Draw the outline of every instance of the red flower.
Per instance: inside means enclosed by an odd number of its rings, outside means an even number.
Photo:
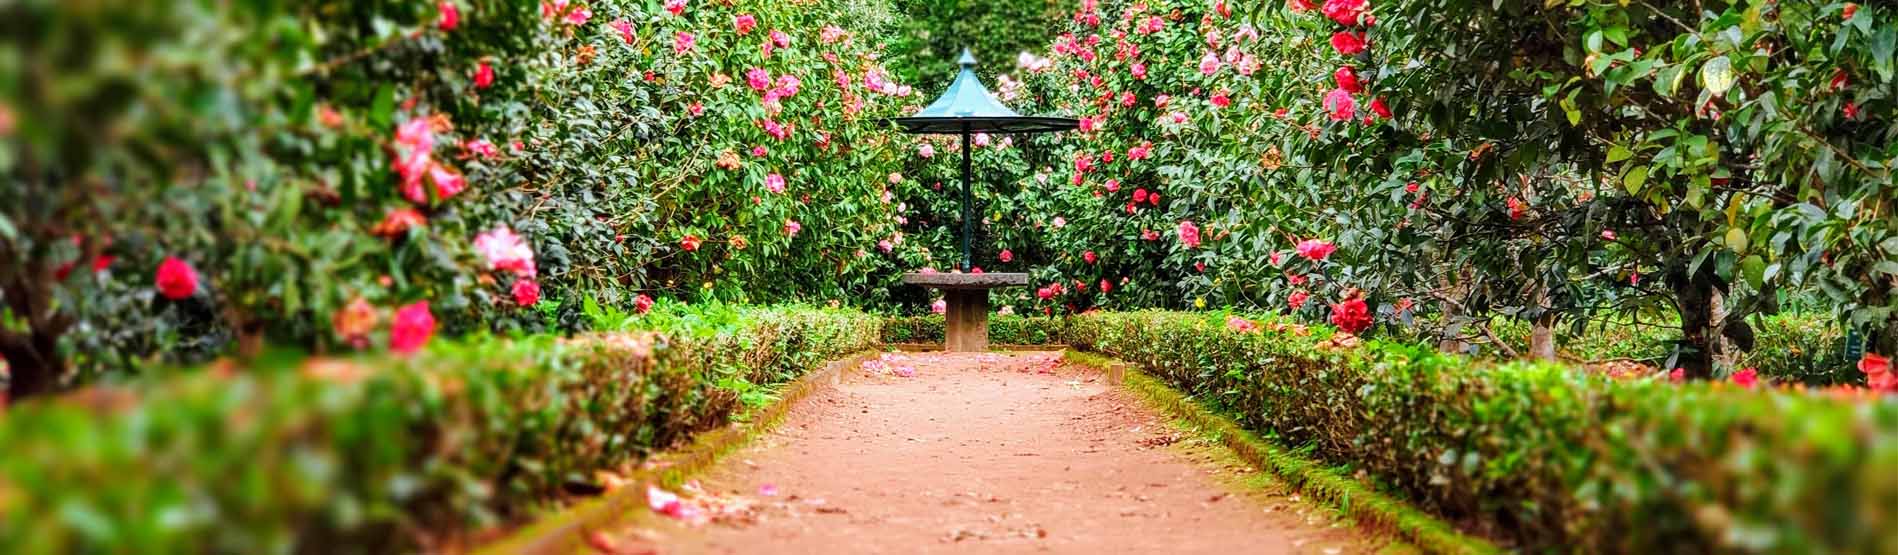
[[[1408,182],[1405,188],[1407,193],[1417,193],[1420,189],[1420,185],[1416,182]]]
[[[190,297],[196,293],[199,283],[199,276],[189,263],[175,257],[168,257],[163,260],[158,268],[155,282],[155,286],[162,296],[172,300],[182,300]]]
[[[1190,220],[1180,222],[1177,230],[1177,234],[1182,244],[1190,249],[1198,248],[1201,244],[1200,229]]]
[[[425,216],[415,209],[409,208],[402,208],[390,211],[384,219],[372,228],[372,234],[377,236],[391,239],[403,236],[413,227],[426,225],[427,220]]]
[[[1891,371],[1891,361],[1887,357],[1867,352],[1858,364],[1858,369],[1865,374],[1867,387],[1875,391],[1888,392],[1898,392],[1898,375],[1894,375]]]
[[[1354,94],[1362,92],[1361,84],[1355,73],[1355,69],[1349,66],[1345,66],[1337,69],[1334,73],[1334,80],[1339,88]]]
[[[1849,120],[1854,120],[1858,119],[1859,111],[1855,103],[1847,101],[1843,106],[1842,111],[1845,118]]]
[[[682,238],[680,242],[681,248],[688,252],[697,251],[703,241],[695,235],[688,234]]]
[[[751,14],[741,14],[734,17],[734,28],[740,36],[745,35],[754,30],[757,24],[756,18]]]
[[[624,19],[618,19],[609,23],[609,26],[616,30],[620,35],[624,44],[630,44],[634,41],[635,35],[632,23]]]
[[[1293,12],[1304,12],[1314,10],[1317,6],[1310,0],[1286,0],[1286,7]]]
[[[396,311],[391,329],[390,348],[399,353],[412,353],[418,350],[430,340],[436,329],[436,321],[431,314],[428,301],[419,301],[400,308]]]
[[[443,31],[451,31],[458,26],[460,16],[458,7],[454,2],[447,0],[443,0],[438,3],[438,7],[440,14],[438,22],[439,29]]]
[[[1392,117],[1392,112],[1381,97],[1373,99],[1370,107],[1373,112],[1383,119],[1388,119]]]
[[[541,291],[537,281],[533,279],[519,279],[514,282],[511,291],[512,295],[515,301],[519,306],[526,307],[534,306],[539,300]]]
[[[1830,82],[1830,89],[1835,92],[1841,91],[1849,86],[1849,76],[1843,68],[1836,70]]]
[[[1686,380],[1686,376],[1684,368],[1676,368],[1668,373],[1669,380],[1674,383],[1684,383]]]
[[[1520,220],[1526,211],[1526,204],[1517,198],[1511,196],[1506,202],[1510,220]]]
[[[1046,286],[1037,289],[1037,297],[1042,300],[1050,300],[1054,295],[1054,291],[1051,287]]]
[[[1330,318],[1330,322],[1346,333],[1355,335],[1369,328],[1373,322],[1367,303],[1360,298],[1354,297],[1332,306],[1333,313]]]
[[[1148,191],[1143,188],[1139,188],[1134,191],[1132,198],[1135,203],[1143,203],[1147,201]]]
[[[1730,378],[1732,382],[1743,387],[1753,387],[1758,384],[1759,379],[1756,369],[1752,368],[1746,368],[1732,374]]]
[[[1366,0],[1326,0],[1322,8],[1323,14],[1339,24],[1348,26],[1357,24],[1364,12]]]
[[[1312,261],[1323,261],[1336,250],[1336,246],[1329,242],[1318,239],[1308,239],[1299,243],[1296,247],[1298,254]]]
[[[644,294],[638,294],[634,300],[634,309],[637,314],[645,314],[650,311],[654,304],[654,299]]]
[[[491,86],[494,80],[494,71],[489,61],[483,60],[478,66],[474,72],[473,81],[477,89],[485,89]]]
[[[1309,301],[1309,293],[1302,290],[1298,290],[1291,293],[1287,298],[1288,306],[1293,310],[1299,310]]]
[[[1095,252],[1090,250],[1083,253],[1083,257],[1084,261],[1089,264],[1094,264],[1098,259],[1098,258]]]
[[[999,258],[1001,262],[1006,263],[1012,262],[1013,256],[1012,252],[1007,249],[1003,249],[999,254]]]
[[[1210,98],[1210,102],[1216,107],[1221,108],[1229,107],[1231,103],[1228,93],[1222,90],[1216,93]]]
[[[1100,292],[1104,295],[1110,293],[1113,287],[1112,283],[1106,279],[1102,279],[1099,284],[1099,288]]]
[[[1340,31],[1334,33],[1330,39],[1330,43],[1338,53],[1348,56],[1354,56],[1365,51],[1368,45],[1365,40],[1363,33],[1356,33]]]
[[[1848,21],[1854,18],[1858,8],[1858,4],[1849,2],[1843,6],[1842,15],[1842,21]]]
[[[1355,101],[1349,92],[1343,89],[1334,89],[1327,94],[1324,100],[1324,106],[1333,121],[1349,121],[1355,114]]]

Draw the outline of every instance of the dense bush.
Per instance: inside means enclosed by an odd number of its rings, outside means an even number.
[[[598,488],[593,471],[619,469],[690,434],[726,423],[745,395],[762,396],[756,388],[791,380],[829,359],[877,346],[877,318],[857,312],[803,309],[663,309],[613,325],[628,330],[561,339],[544,336],[438,344],[411,357],[367,356],[345,359],[270,357],[249,368],[225,364],[148,384],[98,388],[15,406],[0,423],[0,439],[10,451],[0,463],[0,551],[11,553],[132,552],[161,553],[410,552],[479,527],[509,524],[566,495],[569,487]]]
[[[1761,376],[1787,382],[1819,386],[1839,384],[1864,384],[1864,376],[1855,366],[1856,360],[1847,357],[1846,335],[1838,320],[1828,315],[1800,313],[1755,316],[1751,321],[1755,334],[1755,348],[1749,352],[1735,354],[1733,365],[1739,368],[1754,368]],[[1555,330],[1560,359],[1573,362],[1593,362],[1626,360],[1664,369],[1673,368],[1668,363],[1681,336],[1678,320],[1667,319],[1647,320],[1618,318]],[[1531,325],[1527,322],[1511,319],[1499,319],[1490,323],[1491,328],[1510,350],[1491,348],[1482,354],[1493,356],[1527,352]]]
[[[1615,553],[1881,553],[1898,549],[1898,536],[1880,524],[1893,516],[1898,484],[1887,477],[1898,456],[1898,405],[1848,389],[1820,391],[1754,389],[1723,382],[1676,384],[1663,379],[1612,379],[1550,364],[1517,363],[1490,365],[1405,344],[1359,341],[1323,327],[1308,328],[1272,319],[1256,322],[1212,314],[1141,312],[1073,317],[1067,334],[1073,344],[1143,365],[1160,378],[1237,417],[1243,425],[1330,462],[1355,469],[1454,521],[1532,552]]]
[[[1066,318],[1028,317],[1009,315],[993,315],[989,321],[989,342],[996,345],[1045,345],[1060,344],[1065,341]],[[880,336],[885,343],[942,343],[945,337],[945,317],[938,315],[885,318]]]
[[[647,298],[880,302],[900,267],[876,247],[896,234],[888,130],[879,121],[918,99],[880,67],[878,50],[893,16],[880,0],[698,2],[451,0],[438,2],[16,2],[0,10],[23,31],[0,39],[0,134],[8,148],[0,160],[0,257],[15,262],[0,267],[0,354],[11,364],[15,398],[86,380],[91,372],[204,360],[237,346],[254,353],[268,342],[342,351],[385,343],[389,308],[417,303],[451,335],[477,330],[572,330],[585,325],[580,298],[628,309]]]

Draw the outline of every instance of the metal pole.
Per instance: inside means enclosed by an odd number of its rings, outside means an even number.
[[[962,236],[962,271],[966,273],[972,271],[972,253],[971,240],[973,232],[973,222],[971,218],[972,204],[971,182],[972,176],[971,148],[968,124],[964,124],[961,136],[962,144],[963,199],[962,206],[963,231]]]

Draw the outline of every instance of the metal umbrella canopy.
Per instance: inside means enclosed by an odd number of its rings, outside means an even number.
[[[1078,121],[1072,118],[1023,116],[1001,104],[972,71],[977,62],[971,51],[965,48],[959,60],[960,71],[943,95],[915,115],[891,120],[907,133],[961,135],[963,196],[962,201],[962,271],[967,272],[973,269],[971,239],[973,234],[972,205],[972,185],[971,136],[976,133],[1025,134],[1067,131],[1078,127]]]

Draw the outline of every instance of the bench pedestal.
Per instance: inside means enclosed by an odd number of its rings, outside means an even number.
[[[1014,273],[968,274],[954,273],[910,273],[903,276],[904,282],[943,290],[946,305],[944,347],[948,352],[983,352],[988,350],[989,289],[1026,286],[1028,282],[1028,274]]]

